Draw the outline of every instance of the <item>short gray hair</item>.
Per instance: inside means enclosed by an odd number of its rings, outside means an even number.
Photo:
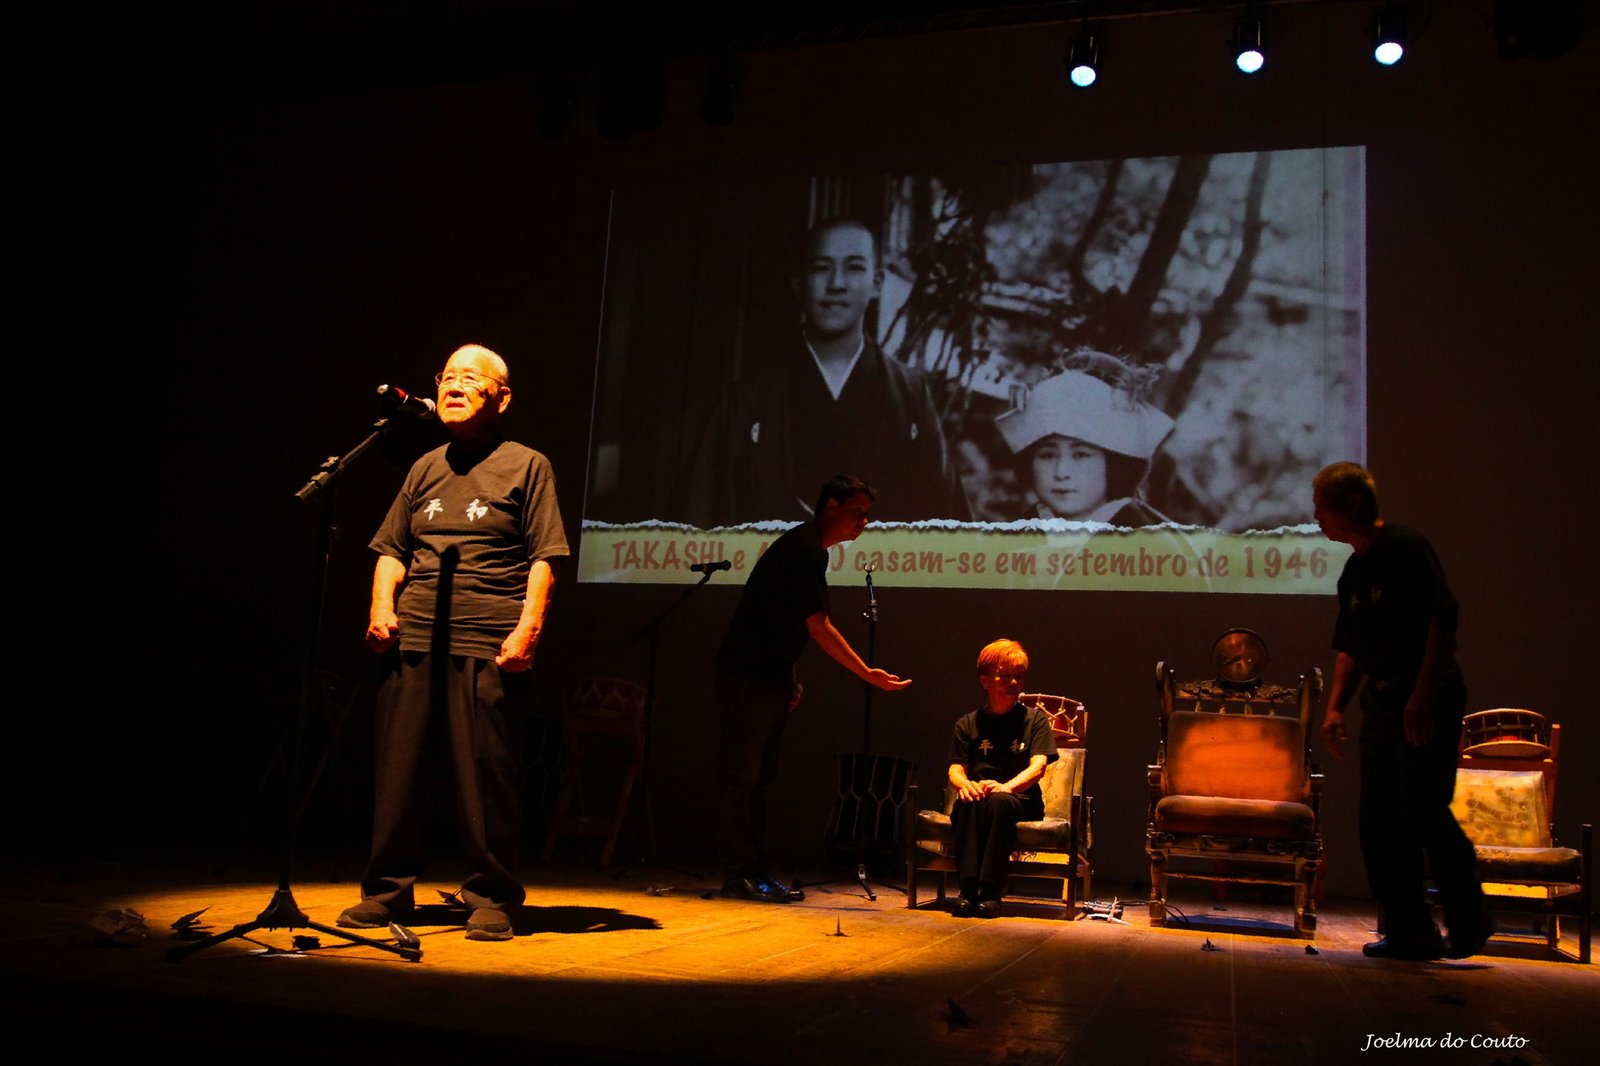
[[[1356,463],[1346,461],[1331,464],[1315,475],[1313,482],[1314,493],[1320,494],[1326,506],[1339,515],[1369,523],[1376,521],[1380,513],[1375,479],[1368,470]]]

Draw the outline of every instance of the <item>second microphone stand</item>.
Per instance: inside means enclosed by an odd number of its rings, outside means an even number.
[[[848,760],[848,767],[841,766],[834,835],[842,824],[847,799],[854,800],[856,820],[855,835],[857,866],[853,880],[860,886],[869,901],[877,901],[877,896],[867,872],[867,850],[869,841],[876,843],[877,818],[872,819],[872,833],[863,833],[860,827],[863,804],[869,802],[881,757],[872,753],[871,747],[874,685],[863,681],[863,739],[859,754],[841,757],[841,762]],[[870,668],[875,667],[875,642],[879,611],[873,579],[874,566],[864,566],[867,605],[862,615],[867,624],[867,634],[865,663]],[[826,881],[810,883],[809,887],[848,882],[852,878],[845,877]],[[901,760],[890,760],[891,772]],[[894,773],[890,773],[890,787],[892,791]],[[801,887],[797,880],[795,888]]]
[[[700,880],[703,874],[662,863],[656,860],[653,819],[649,800],[651,739],[655,701],[657,664],[660,633],[666,619],[685,604],[698,590],[706,585],[718,570],[732,568],[728,563],[705,564],[698,582],[685,588],[678,598],[650,618],[633,636],[633,640],[648,639],[648,665],[642,727],[643,733],[640,776],[645,830],[646,851],[644,855],[630,862],[613,863],[613,879],[620,879],[633,870],[654,866]]]

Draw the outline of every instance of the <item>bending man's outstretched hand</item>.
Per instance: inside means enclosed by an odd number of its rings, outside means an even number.
[[[885,691],[898,691],[908,686],[912,683],[911,679],[902,678],[879,668],[868,669],[864,679],[868,683]]]
[[[833,659],[868,683],[885,691],[897,691],[911,684],[911,680],[901,678],[882,669],[869,667],[857,654],[832,623],[826,611],[820,611],[805,619],[808,631],[813,640]]]

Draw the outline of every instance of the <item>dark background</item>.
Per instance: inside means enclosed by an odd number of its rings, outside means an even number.
[[[594,131],[595,81],[563,140],[541,139],[533,74],[551,69],[538,18],[565,5],[245,5],[91,15],[60,4],[12,9],[6,34],[21,89],[10,134],[11,406],[17,485],[9,494],[11,684],[4,708],[5,855],[62,862],[219,855],[235,837],[269,855],[275,834],[254,793],[273,758],[300,659],[313,523],[290,496],[324,457],[360,439],[380,381],[424,387],[452,347],[471,339],[503,352],[516,375],[509,432],[551,456],[574,544],[584,486],[612,184],[931,168],[951,162],[1020,162],[1364,143],[1368,147],[1368,453],[1391,517],[1431,535],[1462,605],[1461,650],[1473,707],[1528,706],[1567,726],[1557,832],[1568,841],[1597,813],[1593,700],[1596,350],[1596,32],[1555,58],[1501,58],[1486,4],[1414,4],[1412,53],[1397,70],[1377,70],[1367,56],[1368,3],[1272,5],[1269,66],[1252,80],[1230,70],[1228,9],[1112,21],[1104,41],[1102,85],[1082,94],[1065,83],[1061,21],[934,32],[746,33],[743,92],[730,128],[708,128],[696,113],[708,48],[675,41],[662,126],[613,141]],[[900,590],[882,582],[878,661],[917,683],[876,701],[875,748],[918,759],[925,788],[938,784],[951,721],[978,698],[970,664],[982,642],[1009,634],[1034,653],[1033,686],[1087,701],[1099,877],[1143,877],[1144,768],[1157,742],[1151,667],[1165,657],[1186,677],[1205,675],[1208,645],[1222,628],[1247,624],[1268,639],[1276,682],[1331,661],[1332,598]],[[674,616],[664,636],[651,793],[662,845],[703,852],[714,734],[708,670],[737,589],[711,588]],[[792,858],[818,855],[832,798],[832,756],[860,743],[860,685],[813,650],[802,665],[809,691],[788,736],[776,835]],[[547,713],[562,682],[585,670],[643,677],[645,648],[629,636],[678,593],[669,587],[577,586],[566,571],[537,668]],[[360,462],[343,484],[321,663],[351,682],[361,677],[371,534],[416,449],[416,435]],[[314,807],[307,843],[350,858],[350,878],[365,848],[365,726],[358,697]],[[1331,768],[1326,814],[1334,892],[1360,892],[1353,762]],[[835,588],[835,619],[861,641],[860,588]],[[582,30],[596,65],[626,36],[619,24]]]

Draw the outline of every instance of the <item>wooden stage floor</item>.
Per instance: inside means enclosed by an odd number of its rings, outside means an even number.
[[[1179,898],[1197,928],[1152,929],[1140,906],[1127,908],[1127,924],[1062,920],[1059,907],[1015,908],[997,921],[959,920],[936,908],[910,912],[892,887],[870,903],[853,882],[811,889],[805,902],[782,906],[708,898],[712,883],[648,868],[617,878],[588,869],[540,869],[510,943],[466,942],[459,915],[442,905],[425,907],[412,924],[425,954],[415,963],[323,936],[320,948],[296,954],[289,931],[264,932],[168,963],[172,920],[204,906],[207,931],[218,932],[255,917],[274,894],[272,881],[224,882],[172,872],[108,868],[69,880],[43,873],[1,876],[0,961],[9,1044],[44,1041],[62,1061],[108,1061],[133,1053],[280,1062],[448,1062],[464,1056],[515,1055],[532,1062],[1268,1063],[1397,1060],[1523,1064],[1593,1062],[1600,969],[1550,957],[1540,945],[1496,939],[1484,955],[1464,962],[1386,963],[1362,958],[1359,946],[1371,936],[1362,909],[1326,906],[1312,953],[1286,931],[1282,907]],[[329,924],[355,897],[351,883],[297,883],[293,894],[309,918]],[[100,912],[124,906],[144,913],[151,934],[141,944],[98,943],[90,923]],[[1393,1050],[1378,1041],[1435,1041]]]

